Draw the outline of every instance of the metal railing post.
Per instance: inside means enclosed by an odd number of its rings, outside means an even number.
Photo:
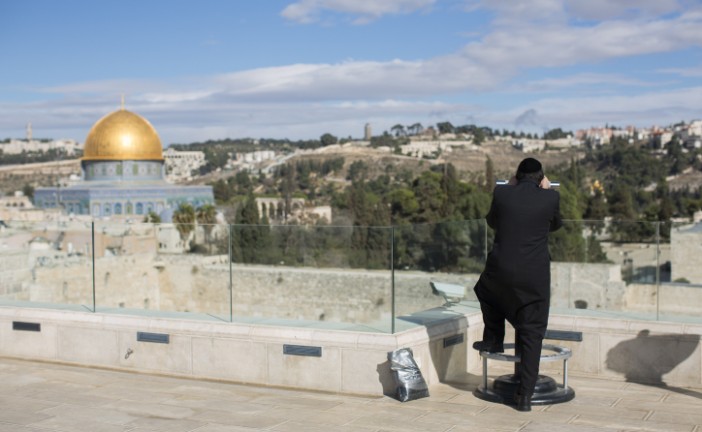
[[[391,277],[391,334],[395,333],[395,314],[396,300],[395,285],[394,262],[394,253],[395,233],[394,226],[391,226],[391,236],[390,255]]]
[[[230,223],[228,226],[229,230],[228,241],[228,247],[229,269],[229,284],[230,306],[230,322],[233,322],[233,272],[232,241],[232,226]]]
[[[95,246],[95,228],[94,221],[91,221],[91,230],[92,252],[92,286],[93,312],[96,313],[96,285],[95,280],[96,282],[95,269],[95,253],[96,255]]]
[[[656,291],[656,320],[659,321],[660,311],[660,294],[661,289],[660,278],[660,226],[661,222],[656,222],[656,271],[655,275]]]

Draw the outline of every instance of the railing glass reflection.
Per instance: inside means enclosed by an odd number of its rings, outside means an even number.
[[[390,333],[445,316],[447,312],[479,308],[472,289],[484,265],[494,234],[482,220],[461,221],[391,227],[230,225],[118,223],[111,221],[82,222],[70,221],[4,222],[0,227],[0,304],[163,316]],[[552,276],[552,312],[559,313],[699,322],[702,303],[702,267],[697,264],[702,231],[699,224],[681,223],[590,221],[565,221],[563,229],[551,234]],[[452,307],[441,309],[448,300],[431,289],[431,281],[464,286],[462,296],[452,292]]]
[[[64,221],[6,221],[0,221],[0,304],[11,304],[32,307],[45,307],[93,311],[94,303],[92,287],[92,224],[88,222]]]

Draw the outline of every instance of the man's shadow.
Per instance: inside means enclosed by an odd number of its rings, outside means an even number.
[[[702,399],[702,393],[693,390],[667,386],[662,377],[671,371],[685,360],[690,357],[700,343],[700,335],[682,335],[678,334],[664,335],[650,335],[650,330],[642,330],[636,338],[620,342],[607,353],[605,365],[610,370],[624,374],[626,381],[647,385],[662,386],[669,390],[697,398]]]

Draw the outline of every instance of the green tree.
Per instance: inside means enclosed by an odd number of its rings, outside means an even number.
[[[267,218],[260,218],[254,195],[250,193],[242,205],[238,210],[235,219],[235,224],[232,229],[232,255],[238,262],[265,264],[272,262],[274,255],[271,249],[271,236]]]
[[[398,137],[405,136],[406,134],[406,132],[404,126],[400,124],[395,124],[391,129],[391,130],[397,138]]]
[[[338,138],[335,136],[329,133],[325,133],[320,137],[320,141],[322,146],[327,146],[335,144],[338,142]]]
[[[561,128],[555,128],[557,129],[552,129],[545,133],[544,134],[543,138],[546,140],[553,140],[565,138],[571,133],[563,131]]]
[[[367,177],[369,168],[365,162],[361,160],[358,160],[351,163],[349,167],[347,175],[347,179],[353,181],[351,182],[362,181]]]
[[[422,132],[423,131],[423,127],[421,123],[415,123],[407,127],[408,133],[412,135],[416,135]]]
[[[443,203],[441,211],[441,220],[452,220],[456,215],[457,204],[460,198],[459,194],[460,192],[459,186],[460,182],[458,178],[458,174],[455,168],[452,164],[443,164],[443,174],[440,182],[442,190],[442,195]]]
[[[419,209],[419,204],[413,191],[406,187],[397,187],[392,189],[388,195],[388,200],[390,204],[392,217],[395,223],[401,223],[404,221],[405,223],[413,217]]]
[[[247,195],[251,191],[253,187],[253,183],[249,174],[248,171],[243,170],[238,172],[235,176],[235,182],[237,189],[237,193],[241,195]]]
[[[492,191],[495,187],[496,181],[494,169],[494,165],[492,160],[489,156],[486,158],[485,169],[485,175],[486,181],[485,185],[484,190],[488,191]]]
[[[430,223],[440,221],[445,202],[445,193],[442,186],[442,175],[438,173],[429,171],[423,171],[420,175],[413,183],[412,188],[420,207],[420,209],[412,223]]]
[[[198,224],[202,226],[205,234],[205,240],[208,246],[209,252],[212,253],[211,235],[217,221],[217,212],[215,206],[211,204],[205,204],[197,209],[196,214],[196,220]]]
[[[449,122],[448,121],[446,122],[440,122],[436,124],[439,134],[443,134],[454,133],[455,129],[453,125]]]
[[[179,233],[185,249],[189,250],[189,241],[190,235],[195,228],[196,217],[195,214],[195,210],[192,205],[183,201],[173,213],[172,220],[176,227]]]
[[[159,224],[161,223],[161,217],[153,211],[149,211],[145,216],[143,220],[144,223]]]
[[[562,182],[559,192],[560,194],[560,208],[564,223],[562,228],[554,232],[549,235],[549,249],[554,261],[577,262],[584,262],[587,255],[587,250],[585,241],[582,235],[583,231],[582,215],[578,201],[578,191],[574,184],[570,182]]]
[[[232,196],[231,188],[228,182],[222,179],[218,179],[217,181],[212,184],[213,192],[214,197],[217,202],[224,203],[228,202]]]
[[[25,184],[23,187],[22,191],[25,196],[29,198],[27,199],[33,200],[34,193],[35,189],[32,185],[28,184]]]

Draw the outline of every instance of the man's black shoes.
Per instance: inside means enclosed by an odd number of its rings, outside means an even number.
[[[515,394],[516,409],[517,411],[526,412],[532,411],[531,410],[531,397],[524,395]]]
[[[490,353],[495,353],[504,352],[503,343],[498,343],[482,341],[478,341],[473,343],[473,348],[479,351],[484,351]]]

